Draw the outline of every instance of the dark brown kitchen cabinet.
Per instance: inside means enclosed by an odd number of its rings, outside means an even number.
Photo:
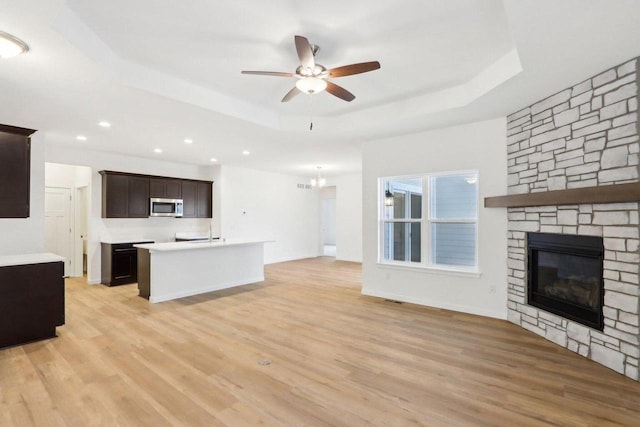
[[[124,218],[128,217],[128,188],[129,182],[128,175],[101,173],[103,181],[102,184],[102,217],[111,218]]]
[[[183,213],[183,217],[188,218],[212,218],[212,183],[207,181],[193,181],[183,180],[182,185]]]
[[[149,216],[149,177],[106,171],[100,171],[103,180],[102,187],[102,218],[145,218]]]
[[[198,210],[197,207],[197,182],[193,181],[188,181],[184,180],[182,183],[183,214],[183,218],[193,218],[197,217]]]
[[[103,170],[99,172],[102,176],[102,218],[148,218],[150,198],[183,199],[183,218],[212,218],[212,182],[136,174]]]
[[[182,181],[177,179],[165,178],[150,178],[149,183],[150,193],[150,197],[153,198],[182,199]]]
[[[149,199],[149,179],[145,177],[131,176],[129,177],[128,198],[128,218],[148,218],[150,206]]]
[[[30,136],[35,130],[5,125],[0,125],[0,184],[0,218],[27,218],[30,214]]]
[[[212,218],[212,184],[208,182],[197,182],[197,218]]]
[[[56,337],[56,327],[65,324],[65,304],[64,265],[62,261],[32,264],[4,266],[0,268],[0,348],[17,345],[33,341]]]
[[[138,242],[112,243],[101,242],[101,282],[107,286],[111,286],[134,283],[137,281],[138,262],[137,249],[133,245],[144,243],[154,243],[150,241],[142,241]]]

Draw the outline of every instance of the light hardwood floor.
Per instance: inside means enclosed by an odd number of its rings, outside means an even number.
[[[115,287],[89,286],[79,279],[67,280],[67,325],[58,328],[58,338],[0,351],[0,426],[167,426],[254,426],[258,425],[313,426],[395,426],[556,425],[569,426],[640,425],[640,384],[506,322],[408,304],[400,304],[360,295],[361,265],[336,261],[330,257],[267,265],[264,283],[153,305],[138,297],[136,285]]]

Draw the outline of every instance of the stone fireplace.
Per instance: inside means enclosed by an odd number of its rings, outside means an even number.
[[[508,208],[508,320],[518,325],[638,381],[640,356],[639,285],[640,208],[637,199],[603,203],[589,199],[589,191],[584,191],[580,203],[560,201],[554,204],[526,205]],[[593,189],[639,182],[638,79],[638,58],[614,67],[510,115],[507,120],[508,194],[532,196],[538,193]],[[601,244],[601,256],[593,248],[581,253],[539,249],[540,237],[554,235],[552,244],[561,246],[587,238],[577,245]],[[567,312],[548,305],[549,301],[579,309]]]
[[[579,236],[549,233],[527,233],[527,298],[528,304],[596,329],[603,330],[604,325],[603,312],[604,295],[603,264],[604,251],[602,238],[594,236]]]

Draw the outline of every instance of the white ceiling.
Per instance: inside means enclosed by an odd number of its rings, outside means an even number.
[[[32,47],[28,54],[0,62],[0,123],[34,128],[46,134],[47,143],[206,165],[214,156],[219,162],[287,173],[314,175],[318,164],[327,175],[357,172],[361,166],[361,145],[367,141],[446,125],[503,116],[618,63],[640,55],[640,0],[407,0],[396,2],[377,0],[274,1],[184,0],[178,2],[150,0],[87,1],[83,0],[0,0],[0,29],[20,37]],[[279,101],[294,84],[294,78],[241,75],[240,70],[294,71],[298,64],[293,41],[297,33],[322,47],[315,60],[328,68],[373,60],[381,61],[381,70],[334,80],[357,96],[350,104],[326,93],[298,96],[287,104]],[[114,124],[109,130],[96,126],[101,119]],[[79,133],[88,136],[86,143],[74,140]],[[189,146],[182,142],[186,137],[195,141]],[[153,148],[163,148],[163,154],[153,154]],[[241,155],[243,148],[252,151],[250,156]]]

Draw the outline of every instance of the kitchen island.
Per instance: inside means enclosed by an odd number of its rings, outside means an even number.
[[[264,240],[234,239],[224,241],[202,241],[141,244],[135,245],[138,250],[138,279],[139,295],[148,299],[152,303],[161,302],[242,285],[264,281]]]

